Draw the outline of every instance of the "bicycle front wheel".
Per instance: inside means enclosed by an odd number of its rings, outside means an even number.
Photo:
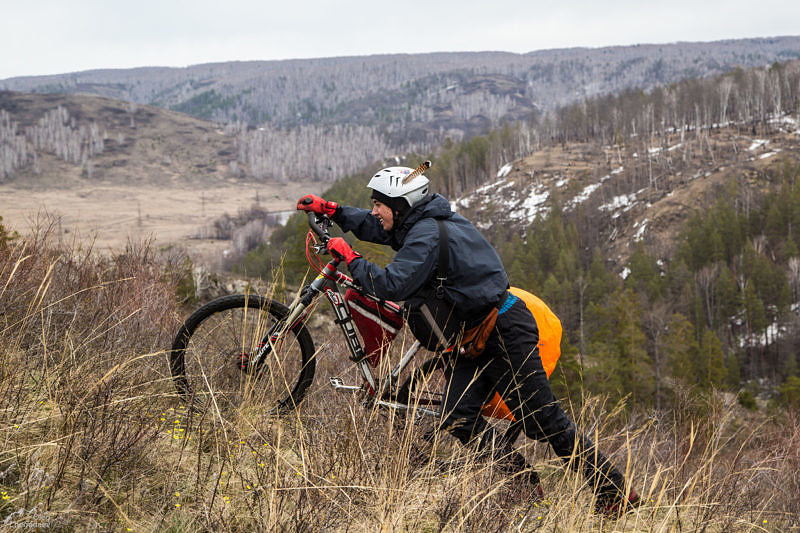
[[[283,304],[255,295],[233,295],[216,299],[198,309],[184,322],[175,338],[170,354],[170,369],[177,390],[187,401],[223,410],[252,408],[271,413],[283,413],[293,410],[301,401],[314,376],[315,362],[313,340],[302,321],[287,329],[284,322],[289,310]],[[257,364],[252,361],[264,341],[269,342],[268,350]],[[280,332],[270,343],[269,339],[272,332]]]

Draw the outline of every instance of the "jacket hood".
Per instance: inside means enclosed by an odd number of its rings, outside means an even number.
[[[453,212],[450,208],[450,204],[444,197],[439,194],[431,194],[416,204],[399,220],[397,225],[392,231],[393,248],[397,250],[401,247],[410,228],[419,221],[426,218],[436,218],[447,219],[453,216]]]

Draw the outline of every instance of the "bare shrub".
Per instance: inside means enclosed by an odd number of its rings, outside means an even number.
[[[174,282],[164,277],[165,267],[157,262],[151,245],[130,243],[123,252],[108,257],[97,254],[91,247],[56,241],[53,223],[44,222],[33,234],[0,251],[0,353],[2,372],[0,376],[0,419],[5,427],[12,428],[7,436],[0,464],[20,470],[20,482],[14,504],[27,509],[40,504],[46,512],[67,513],[63,498],[93,510],[109,501],[107,493],[142,482],[137,473],[158,431],[154,419],[153,389],[164,379],[163,350],[175,326]]]
[[[261,232],[268,228],[273,228],[279,224],[280,217],[278,213],[270,212],[256,202],[249,207],[240,209],[236,215],[224,214],[217,218],[210,224],[200,229],[196,238],[227,240],[237,240],[237,234],[243,231],[249,235]],[[257,231],[252,229],[245,230],[247,226],[252,226],[257,222],[259,226]],[[257,241],[244,251],[248,251],[257,245],[261,241]]]

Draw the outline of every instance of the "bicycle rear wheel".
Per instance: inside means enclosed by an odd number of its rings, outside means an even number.
[[[170,369],[178,392],[188,401],[208,407],[214,405],[221,410],[252,408],[271,413],[283,413],[293,410],[301,401],[314,376],[315,367],[314,348],[311,336],[302,322],[287,330],[283,321],[289,312],[285,305],[256,295],[233,295],[216,299],[196,310],[183,324],[175,337],[170,354]],[[253,357],[268,334],[275,331],[283,331],[257,365],[244,364]]]

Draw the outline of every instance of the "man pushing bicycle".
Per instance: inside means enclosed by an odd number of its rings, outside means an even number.
[[[560,457],[585,473],[597,496],[595,510],[612,516],[639,502],[635,491],[626,492],[623,475],[576,426],[562,409],[552,392],[538,351],[539,325],[524,301],[508,291],[510,282],[497,252],[467,219],[451,210],[448,202],[442,195],[429,193],[429,180],[422,173],[431,164],[427,162],[415,170],[405,167],[391,167],[380,170],[367,185],[372,191],[372,211],[343,205],[308,194],[298,201],[297,209],[327,215],[345,231],[349,231],[362,240],[391,246],[397,252],[392,262],[384,268],[364,259],[339,236],[326,242],[328,251],[345,262],[355,281],[378,298],[396,301],[417,301],[432,328],[433,346],[442,349],[452,341],[462,347],[451,353],[445,370],[448,381],[439,424],[464,444],[475,443],[480,451],[488,451],[496,441],[494,433],[481,414],[482,408],[497,390],[527,437],[548,443]],[[506,442],[501,450],[494,450],[494,454],[509,473],[526,476],[540,497],[542,492],[538,476],[519,453],[511,450]],[[431,346],[430,342],[412,326],[412,331],[423,344]],[[454,320],[442,320],[441,308],[448,309]],[[453,322],[459,325],[458,339],[451,332]]]

